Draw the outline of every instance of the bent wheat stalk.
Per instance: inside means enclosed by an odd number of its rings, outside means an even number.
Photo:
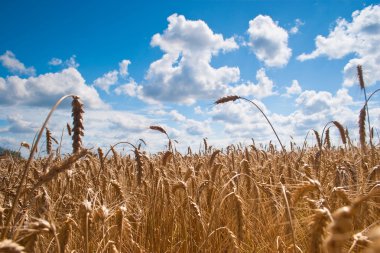
[[[172,146],[172,141],[171,139],[164,128],[160,126],[156,125],[153,125],[149,127],[149,129],[160,132],[166,135],[166,136],[168,140],[168,149],[169,151],[173,151]]]
[[[321,140],[323,144],[324,139],[323,139],[326,128],[331,124],[335,125],[335,126],[338,130],[343,144],[346,145],[347,143],[347,139],[345,131],[343,126],[337,121],[328,121],[330,122],[326,123],[322,131]]]
[[[254,102],[246,98],[234,95],[232,96],[228,96],[220,98],[214,102],[215,105],[230,102],[232,102],[240,99],[250,103],[256,107],[261,113],[265,118],[272,129],[283,151],[286,152],[285,148],[280,139],[278,135],[270,121],[262,109]]]
[[[73,98],[78,96],[70,94],[72,95],[66,95],[59,99],[50,111],[43,124],[39,132],[36,140],[33,145],[23,172],[21,176],[20,183],[18,187],[10,210],[4,225],[4,229],[2,234],[1,236],[1,240],[5,239],[9,230],[9,225],[12,218],[13,212],[14,212],[22,191],[23,185],[30,168],[31,163],[34,157],[35,152],[37,151],[37,147],[40,140],[49,120],[51,117],[53,113],[57,108],[66,98],[71,97]]]

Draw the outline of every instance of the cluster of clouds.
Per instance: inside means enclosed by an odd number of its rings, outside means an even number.
[[[59,72],[42,74],[37,76],[24,77],[16,76],[9,76],[5,78],[0,77],[0,105],[15,105],[44,106],[52,106],[61,96],[69,94],[75,94],[80,96],[89,108],[97,109],[98,108],[107,107],[107,103],[103,102],[95,88],[86,84],[84,79],[79,71],[73,67],[69,67]]]
[[[117,70],[113,70],[106,73],[102,76],[93,81],[93,85],[103,90],[108,93],[111,86],[113,86],[117,84],[119,80],[119,77],[124,78],[125,78],[129,75],[128,71],[128,67],[131,62],[130,60],[125,59],[120,62],[119,63],[119,69]],[[133,78],[131,82],[135,82],[133,80]]]
[[[354,58],[350,59],[344,68],[344,85],[349,87],[357,82],[356,71],[356,66],[359,64],[365,66],[366,85],[371,85],[380,80],[380,75],[379,71],[380,63],[380,5],[374,5],[352,13],[352,21],[350,22],[345,19],[341,18],[336,21],[335,27],[331,30],[327,36],[319,35],[315,38],[315,50],[308,54],[302,54],[296,59],[303,61],[314,59],[321,56],[325,56],[331,59],[340,59],[348,55],[353,54]]]
[[[289,36],[287,31],[278,25],[278,23],[273,21],[271,17],[267,16],[260,15],[255,18],[249,22],[249,27],[248,31],[249,37],[249,45],[259,60],[263,62],[266,66],[273,67],[281,67],[285,66],[288,62],[292,54],[292,50],[288,46],[288,38]]]
[[[22,62],[17,59],[14,53],[8,50],[2,55],[0,55],[0,61],[3,67],[7,68],[10,72],[14,74],[27,75],[35,75],[35,71],[34,67],[26,67]]]
[[[247,31],[249,38],[247,43],[238,44],[234,37],[225,38],[220,34],[214,33],[203,20],[188,20],[182,15],[174,14],[168,17],[168,27],[162,34],[158,33],[151,38],[151,46],[160,48],[163,53],[161,58],[151,63],[143,81],[139,83],[129,76],[128,67],[132,62],[126,59],[119,62],[119,69],[115,69],[105,73],[93,81],[91,85],[87,84],[77,69],[79,66],[74,55],[65,60],[53,57],[48,64],[65,68],[60,72],[43,74],[36,77],[36,70],[32,67],[27,67],[15,57],[11,51],[6,51],[0,58],[1,63],[12,73],[26,75],[26,77],[13,76],[0,79],[0,90],[7,90],[7,94],[2,93],[2,104],[30,104],[37,105],[50,104],[60,96],[69,93],[81,95],[90,108],[99,108],[107,106],[101,99],[96,89],[100,89],[108,93],[112,92],[118,95],[125,95],[138,98],[150,103],[172,102],[189,105],[203,99],[212,99],[232,93],[260,99],[277,94],[274,90],[275,85],[271,79],[267,76],[264,68],[259,69],[256,74],[257,82],[249,81],[241,82],[239,66],[224,66],[216,68],[211,65],[212,58],[222,53],[227,53],[238,49],[243,45],[248,46],[258,59],[269,67],[284,67],[291,57],[291,50],[288,46],[288,32],[268,16],[259,15],[249,22],[249,27]],[[298,27],[303,23],[296,19],[296,26],[291,29],[293,34],[298,31]]]
[[[63,60],[59,58],[55,58],[55,57],[50,60],[48,64],[52,66],[59,66],[68,67],[77,68],[79,67],[79,63],[76,60],[76,55],[72,55],[69,59]]]
[[[33,111],[38,110],[44,115],[50,106],[60,97],[67,94],[78,94],[87,106],[88,125],[86,135],[90,143],[97,144],[99,136],[110,141],[130,138],[126,134],[148,138],[159,142],[163,139],[155,133],[147,131],[147,125],[159,124],[165,127],[174,139],[187,140],[186,145],[197,144],[200,137],[216,135],[212,124],[223,124],[224,132],[230,141],[253,137],[262,141],[274,139],[273,133],[258,110],[253,110],[251,105],[243,102],[231,103],[208,108],[194,107],[195,115],[203,120],[191,119],[175,110],[161,106],[166,102],[185,105],[193,105],[200,101],[218,98],[225,95],[234,94],[251,98],[271,119],[280,136],[287,138],[291,135],[303,134],[312,128],[321,127],[321,122],[337,119],[347,126],[354,126],[357,120],[351,116],[358,110],[348,90],[356,81],[356,64],[365,64],[365,75],[367,84],[371,85],[380,80],[380,75],[377,70],[380,66],[380,5],[366,7],[353,13],[351,22],[340,18],[327,36],[319,35],[315,38],[315,49],[310,53],[303,53],[295,58],[301,62],[323,56],[333,59],[340,59],[349,55],[353,55],[344,68],[344,81],[342,87],[335,94],[326,91],[304,90],[296,79],[281,92],[268,75],[265,68],[284,68],[292,58],[292,50],[288,44],[289,37],[298,33],[301,26],[306,25],[297,18],[293,27],[287,30],[269,16],[260,15],[249,21],[246,41],[238,42],[235,37],[226,38],[221,34],[215,33],[203,20],[188,20],[182,15],[174,14],[168,17],[168,26],[163,32],[153,35],[150,45],[159,48],[162,52],[161,58],[151,63],[143,80],[139,84],[130,76],[128,70],[131,60],[125,59],[119,62],[118,68],[105,73],[90,84],[86,82],[79,70],[75,55],[65,60],[53,58],[49,61],[49,65],[63,67],[59,72],[36,75],[35,67],[27,67],[9,50],[0,56],[0,63],[13,75],[0,78],[0,106],[8,126],[0,128],[0,139],[2,133],[18,133],[29,134],[37,129]],[[255,81],[242,81],[239,66],[227,66],[215,67],[211,65],[213,57],[239,50],[240,47],[248,47],[254,56],[265,66],[257,70]],[[144,111],[130,112],[115,110],[101,98],[100,90],[106,93],[136,98],[145,102],[148,109]],[[281,96],[294,101],[296,109],[288,115],[278,114],[269,110],[260,100],[270,96]],[[9,114],[7,110],[18,107],[17,114]],[[14,138],[7,138],[8,143],[16,142]],[[52,123],[57,132],[60,125]],[[156,104],[160,104],[162,109],[158,110]],[[379,111],[374,110],[375,115],[380,115]],[[64,111],[59,113],[63,117]]]

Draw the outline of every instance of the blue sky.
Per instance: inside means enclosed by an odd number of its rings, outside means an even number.
[[[205,136],[213,146],[222,147],[232,143],[250,144],[252,138],[259,142],[265,143],[276,139],[262,116],[246,103],[240,102],[216,106],[211,105],[220,96],[236,94],[252,99],[262,107],[272,121],[284,143],[289,143],[290,136],[299,143],[310,129],[321,130],[328,121],[337,120],[348,127],[354,139],[357,132],[357,117],[363,97],[356,80],[356,65],[362,63],[369,92],[378,88],[380,60],[380,7],[377,1],[311,1],[231,0],[143,1],[38,1],[16,1],[1,1],[0,9],[0,145],[18,150],[21,141],[31,142],[49,109],[59,97],[73,92],[81,97],[86,107],[85,121],[86,133],[84,142],[87,147],[106,147],[119,141],[135,142],[142,137],[147,143],[147,150],[153,152],[164,149],[164,136],[146,129],[151,125],[162,125],[172,138],[178,140],[178,149],[186,150],[187,146],[197,149]],[[64,105],[55,114],[49,126],[55,136],[60,137],[66,122],[71,122],[69,108]],[[380,111],[374,96],[370,114],[374,125],[378,127]],[[69,151],[71,140],[64,134],[63,145]]]

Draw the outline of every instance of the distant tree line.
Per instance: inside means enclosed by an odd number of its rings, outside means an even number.
[[[18,151],[16,151],[9,149],[1,147],[0,148],[0,156],[10,155],[11,156],[17,158],[21,158],[21,153]]]

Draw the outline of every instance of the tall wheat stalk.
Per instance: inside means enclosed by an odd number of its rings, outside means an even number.
[[[43,133],[43,130],[46,128],[47,124],[53,113],[57,108],[66,98],[71,97],[74,99],[76,98],[80,98],[75,95],[65,95],[56,102],[56,103],[50,111],[43,124],[39,132],[36,140],[33,145],[29,155],[29,157],[22,173],[19,185],[16,192],[15,196],[13,200],[11,208],[9,212],[5,223],[3,232],[0,239],[4,240],[7,236],[9,229],[10,222],[11,220],[19,199],[22,191],[25,180],[30,168],[31,163],[34,157],[35,152],[37,151],[37,147]]]
[[[364,80],[362,65],[357,65],[357,72],[359,83],[359,87],[360,85],[361,90],[363,90],[364,96],[365,101],[367,101],[367,95],[366,86]],[[371,127],[369,113],[368,104],[367,106],[366,104],[365,109],[367,113],[367,117],[368,127],[369,132],[371,131]],[[372,139],[370,135],[370,145],[372,148]]]
[[[220,98],[214,102],[215,105],[230,102],[232,102],[240,99],[250,103],[256,107],[261,113],[265,118],[268,123],[272,129],[284,153],[285,152],[286,152],[285,148],[280,139],[272,124],[262,109],[254,102],[246,98],[235,95],[231,95],[233,96],[228,96]]]

